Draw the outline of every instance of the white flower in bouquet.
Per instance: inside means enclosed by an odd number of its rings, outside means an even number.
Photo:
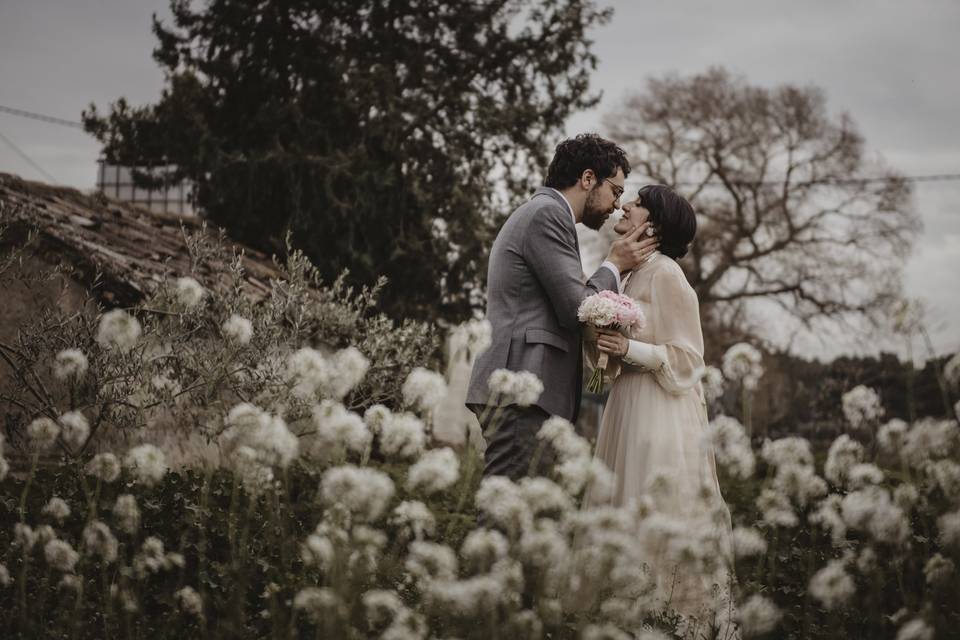
[[[522,478],[519,483],[520,494],[527,503],[534,517],[549,513],[562,514],[572,509],[573,505],[569,495],[557,484],[548,478],[540,477]]]
[[[906,622],[898,631],[895,640],[933,640],[934,636],[934,629],[929,626],[924,620],[917,618]]]
[[[59,379],[78,379],[82,377],[88,369],[89,365],[88,359],[84,353],[78,349],[71,348],[60,351],[55,357],[54,366],[54,375]]]
[[[814,460],[810,443],[807,439],[800,437],[785,437],[772,441],[768,439],[763,442],[760,455],[769,465],[775,467],[789,465],[812,466]]]
[[[755,389],[764,371],[762,365],[762,355],[759,350],[747,343],[738,343],[731,346],[725,353],[722,360],[722,372],[727,379],[740,382],[745,388],[750,390]]]
[[[782,617],[782,613],[770,599],[755,593],[737,608],[737,618],[744,636],[749,638],[767,634],[773,631],[779,623]]]
[[[724,394],[724,386],[725,380],[722,372],[719,368],[712,366],[706,366],[703,370],[701,381],[705,399],[709,404],[719,399]]]
[[[406,571],[415,579],[422,582],[432,580],[455,580],[458,570],[458,564],[455,552],[447,545],[423,541],[415,541],[410,544],[408,555],[404,564]]]
[[[112,510],[116,523],[117,528],[121,531],[132,536],[139,530],[141,519],[141,514],[137,504],[136,499],[132,494],[121,494],[117,499]]]
[[[344,602],[331,588],[308,587],[299,591],[294,598],[293,607],[295,611],[302,611],[310,621],[316,624],[342,617],[346,609]]]
[[[900,450],[902,441],[908,429],[908,425],[905,421],[895,418],[890,420],[880,427],[877,433],[877,441],[882,451],[888,454],[895,454]]]
[[[203,286],[196,280],[191,277],[180,277],[175,280],[174,285],[174,294],[177,305],[184,309],[191,309],[196,307],[202,303],[207,293]]]
[[[321,484],[321,498],[327,506],[340,504],[361,521],[370,522],[377,520],[383,513],[396,491],[393,482],[385,473],[369,468],[363,468],[352,465],[346,465],[329,469],[323,473]]]
[[[124,465],[136,481],[147,486],[154,486],[164,477],[168,470],[165,455],[162,450],[151,444],[142,444],[131,449],[124,458]]]
[[[752,556],[763,555],[767,549],[767,542],[761,533],[756,529],[752,527],[737,527],[732,530],[733,549],[736,557],[740,558]]]
[[[96,337],[97,343],[108,349],[115,348],[122,352],[128,352],[137,344],[142,332],[141,325],[136,318],[120,309],[114,309],[103,314],[100,320]]]
[[[842,560],[835,559],[830,561],[812,577],[808,586],[808,591],[811,596],[821,602],[825,608],[829,610],[836,609],[843,606],[855,595],[856,589],[853,579],[846,570]]]
[[[477,528],[468,533],[462,544],[460,552],[465,561],[475,569],[479,571],[487,571],[497,562],[506,557],[509,551],[509,543],[500,531],[482,528]]]
[[[824,475],[832,484],[838,487],[845,487],[849,472],[852,467],[863,459],[863,446],[846,434],[841,434],[830,446],[824,468]]]
[[[329,400],[324,400],[321,404],[314,407],[312,411],[312,420],[316,428],[314,448],[315,454],[324,455],[344,449],[358,453],[364,453],[370,447],[373,437],[363,420],[359,415],[346,409],[342,404]]]
[[[933,587],[943,587],[948,585],[955,571],[955,563],[950,559],[945,557],[938,552],[928,559],[924,567],[924,573],[927,584]]]
[[[842,407],[845,418],[854,430],[859,430],[874,423],[882,417],[884,411],[879,396],[874,390],[862,385],[858,385],[842,396]]]
[[[720,414],[710,422],[702,435],[702,445],[713,450],[717,463],[725,467],[732,476],[744,479],[751,477],[755,469],[755,457],[749,439],[742,424],[734,418]]]
[[[88,438],[90,431],[89,423],[82,413],[78,411],[70,411],[60,416],[58,420],[61,428],[60,434],[64,441],[66,443],[72,447],[80,447]]]
[[[941,545],[956,550],[960,550],[960,509],[940,516],[937,521],[938,539]]]
[[[48,417],[40,417],[33,420],[27,427],[27,435],[33,448],[39,452],[46,451],[54,445],[60,433],[60,426]]]
[[[640,308],[634,300],[628,296],[605,290],[585,298],[578,308],[578,320],[582,323],[591,325],[598,328],[611,328],[629,333],[642,330],[646,323],[646,319]],[[601,352],[598,357],[596,367],[586,387],[587,391],[598,393],[602,390],[604,373],[608,363],[608,354]]]
[[[98,520],[94,520],[87,525],[83,531],[84,548],[90,553],[100,557],[108,564],[114,562],[117,558],[119,545],[117,540],[113,535],[109,527],[104,523]]]
[[[253,326],[250,320],[236,314],[232,314],[221,326],[221,330],[225,338],[241,345],[249,344],[253,335]]]
[[[91,475],[99,479],[103,482],[109,483],[115,481],[120,475],[122,468],[120,462],[114,454],[107,452],[95,455],[88,463],[85,468],[87,474]]]
[[[68,504],[61,497],[53,496],[42,509],[42,514],[51,518],[60,524],[70,515],[71,510]]]
[[[428,496],[444,490],[456,483],[459,478],[459,460],[452,449],[445,447],[428,451],[416,462],[409,469],[406,487],[411,491],[423,490]]]
[[[383,423],[381,427],[379,442],[381,452],[388,457],[407,459],[415,458],[421,454],[426,444],[426,439],[423,421],[411,414],[403,413],[394,415]]]
[[[66,573],[70,573],[74,571],[75,566],[79,559],[79,555],[68,542],[58,539],[52,539],[45,544],[44,551],[44,555],[47,563],[54,569]]]
[[[415,367],[409,374],[402,387],[402,393],[405,403],[409,406],[428,412],[433,410],[448,394],[445,378],[439,373],[420,367]]]
[[[420,501],[403,501],[393,510],[390,520],[391,524],[403,530],[408,538],[419,540],[434,534],[436,527],[435,517],[426,505]]]
[[[202,596],[196,590],[189,586],[185,586],[174,593],[174,598],[180,610],[184,613],[198,619],[204,619]]]

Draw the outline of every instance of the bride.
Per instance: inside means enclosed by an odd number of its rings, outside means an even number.
[[[695,628],[719,624],[730,615],[728,595],[731,577],[730,516],[720,492],[713,451],[701,442],[708,420],[700,378],[704,367],[703,342],[697,297],[676,260],[684,256],[696,233],[696,213],[687,201],[665,186],[653,185],[642,187],[635,201],[623,204],[623,215],[614,228],[621,235],[649,220],[660,240],[659,251],[625,277],[622,290],[640,305],[647,319],[644,328],[627,337],[613,330],[596,330],[597,342],[585,342],[587,360],[593,365],[599,350],[610,355],[607,372],[614,380],[601,420],[595,455],[615,473],[612,493],[602,496],[592,487],[585,496],[584,507],[603,504],[632,505],[645,513],[640,538],[652,586],[651,607],[677,613],[690,634],[699,635]]]

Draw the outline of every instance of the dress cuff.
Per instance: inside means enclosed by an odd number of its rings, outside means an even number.
[[[601,265],[601,267],[605,267],[614,273],[616,280],[618,292],[622,292],[621,289],[621,279],[620,272],[612,262],[608,261],[604,261]]]
[[[630,365],[639,366],[651,370],[658,370],[666,361],[665,355],[661,346],[630,339],[627,352],[623,357],[623,361]]]

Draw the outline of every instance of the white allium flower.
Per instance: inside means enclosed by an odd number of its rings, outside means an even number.
[[[879,396],[874,390],[862,385],[857,386],[842,396],[842,405],[844,416],[853,429],[858,430],[874,423],[882,417],[884,411]]]
[[[919,618],[916,618],[904,624],[899,630],[895,640],[933,640],[934,636],[934,629],[929,626],[925,621]]]
[[[335,550],[332,542],[328,537],[317,533],[309,535],[301,547],[301,557],[304,563],[308,566],[316,566],[324,570],[331,565],[335,557]]]
[[[422,501],[413,501],[403,501],[393,510],[390,522],[404,531],[407,537],[418,540],[435,534],[436,522],[434,515]]]
[[[185,586],[174,593],[174,597],[181,611],[198,619],[204,619],[202,596],[196,590],[189,586]]]
[[[62,498],[54,496],[48,502],[42,509],[43,514],[50,517],[61,524],[70,515],[71,511],[69,505]]]
[[[814,459],[809,441],[801,437],[785,437],[772,441],[768,439],[763,442],[760,455],[770,465],[776,467],[787,465],[811,466]]]
[[[44,550],[44,554],[46,561],[52,568],[65,573],[72,573],[79,559],[79,555],[70,544],[65,541],[58,539],[52,539],[46,543]]]
[[[381,627],[392,622],[399,612],[406,608],[396,592],[389,590],[374,589],[363,594],[362,599],[368,622],[371,628]]]
[[[753,637],[768,634],[774,630],[782,618],[782,614],[773,601],[756,593],[738,607],[737,616],[742,631],[745,637]]]
[[[131,494],[121,494],[117,499],[112,510],[116,521],[116,525],[119,530],[129,535],[133,535],[138,531],[141,519],[141,515],[135,497]]]
[[[450,342],[450,348],[451,358],[457,357],[462,351],[467,359],[474,358],[488,349],[492,343],[492,327],[489,321],[485,319],[471,320],[457,326],[451,331]]]
[[[507,369],[498,369],[493,372],[488,381],[488,387],[491,393],[520,406],[528,406],[534,404],[539,398],[543,391],[543,384],[536,375],[528,371],[513,372]]]
[[[335,398],[343,398],[359,384],[369,369],[370,362],[359,350],[351,346],[337,352],[333,359],[333,366],[335,373],[331,386],[331,392]]]
[[[484,574],[462,580],[450,579],[428,580],[423,587],[425,605],[429,611],[455,615],[464,618],[483,619],[494,613],[505,598],[504,586],[498,575]]]
[[[167,570],[175,566],[175,559],[180,554],[169,554],[165,552],[163,541],[153,535],[146,538],[142,544],[140,552],[134,557],[132,566],[138,578],[143,578],[151,574],[157,573],[163,570]],[[176,563],[182,565],[182,559]]]
[[[929,465],[928,471],[947,499],[955,503],[960,502],[960,464],[948,459],[944,459],[935,462]]]
[[[428,495],[442,491],[454,485],[459,478],[459,460],[452,449],[445,447],[428,451],[415,463],[409,469],[407,483],[408,490],[413,491],[421,490]]]
[[[905,421],[895,418],[887,422],[879,428],[877,435],[877,440],[880,447],[885,453],[890,454],[898,452],[901,447],[902,441],[908,429],[908,425]]]
[[[403,413],[394,415],[382,424],[380,435],[380,450],[385,456],[406,459],[410,459],[419,456],[423,450],[426,442],[425,432],[423,422],[411,414]]]
[[[960,387],[960,353],[955,353],[945,365],[943,371],[943,377],[951,387],[955,388]]]
[[[378,436],[381,432],[384,424],[392,418],[392,412],[385,406],[381,404],[374,404],[367,409],[364,414],[363,419],[371,433]]]
[[[844,568],[844,561],[835,559],[830,561],[812,577],[808,586],[808,591],[811,596],[821,602],[826,609],[831,610],[843,606],[852,598],[856,591],[854,581]]]
[[[894,503],[898,506],[905,512],[909,513],[913,508],[919,499],[919,493],[914,485],[907,483],[902,483],[894,489],[893,497]]]
[[[373,522],[381,516],[394,494],[395,489],[392,481],[385,473],[367,468],[362,468],[351,465],[347,465],[329,469],[322,474],[321,491],[323,502],[328,505],[338,504],[343,506],[362,521]]]
[[[118,547],[118,542],[107,525],[99,520],[93,520],[83,531],[84,548],[90,553],[94,555],[99,556],[107,563],[112,563],[117,559]]]
[[[40,417],[33,420],[27,427],[27,435],[33,447],[38,451],[46,451],[55,444],[60,432],[60,426],[48,417]]]
[[[48,524],[42,524],[35,529],[35,533],[38,544],[44,545],[49,541],[57,538],[56,533],[52,526]]]
[[[124,465],[132,475],[136,481],[147,486],[154,486],[164,477],[168,470],[165,456],[162,450],[151,444],[142,444],[131,449],[124,458]]]
[[[281,417],[273,416],[250,403],[242,403],[233,407],[229,413],[225,422],[227,429],[220,435],[220,444],[226,458],[236,462],[235,455],[236,450],[246,446],[255,452],[256,461],[262,465],[287,468],[299,453],[299,439],[291,432]]]
[[[19,522],[14,525],[14,540],[13,544],[27,551],[31,550],[37,541],[38,537],[31,527],[22,522]]]
[[[516,536],[532,523],[532,514],[529,506],[523,498],[520,488],[509,479],[503,476],[488,476],[482,480],[475,496],[475,501],[477,508],[488,516],[491,522],[502,527],[512,536]]]
[[[849,487],[852,489],[859,489],[869,485],[877,485],[884,481],[884,474],[877,466],[871,463],[861,463],[852,466],[849,471]]]
[[[841,434],[830,446],[824,468],[824,475],[832,484],[838,487],[846,486],[848,473],[852,467],[863,459],[863,446],[846,434]]]
[[[885,489],[872,485],[849,493],[841,499],[841,514],[848,528],[869,532],[876,540],[889,544],[902,544],[908,539],[910,532],[909,523],[903,511],[891,501],[889,492]]]
[[[115,348],[123,352],[128,352],[137,344],[142,332],[141,325],[136,318],[120,309],[114,309],[103,314],[99,323],[96,340],[100,345],[106,348]]]
[[[960,509],[940,516],[937,521],[937,526],[939,533],[938,540],[942,546],[956,549],[960,549]]]
[[[230,460],[234,472],[238,477],[246,492],[253,496],[258,496],[276,486],[273,469],[262,462],[259,452],[248,446],[240,446],[232,452]]]
[[[293,393],[301,398],[307,399],[314,398],[322,391],[329,388],[331,379],[335,376],[332,366],[320,352],[307,346],[298,350],[289,356],[287,362],[289,380],[294,383]]]
[[[762,515],[762,520],[768,524],[789,528],[795,527],[800,522],[790,502],[789,497],[778,491],[766,487],[757,498],[756,503]]]
[[[741,382],[748,389],[755,389],[763,374],[762,355],[755,347],[747,343],[737,343],[730,347],[725,353],[722,360],[722,372],[727,379]]]
[[[573,508],[572,501],[564,489],[554,482],[544,477],[533,477],[531,478],[522,478],[519,483],[521,495],[528,505],[534,517],[544,514],[562,514]]]
[[[293,608],[298,611],[302,611],[315,625],[325,621],[342,617],[345,612],[345,606],[341,598],[330,588],[307,587],[298,592],[294,599]]]
[[[581,456],[568,459],[556,466],[555,471],[561,486],[572,496],[578,495],[585,487],[589,486],[593,496],[600,501],[607,499],[613,491],[615,475],[601,459],[590,456]]]
[[[565,419],[557,416],[550,416],[541,426],[536,435],[537,438],[550,444],[560,461],[564,461],[591,455],[591,448],[589,442],[577,434],[572,423]]]
[[[722,371],[718,368],[713,366],[706,366],[703,370],[701,381],[705,399],[709,403],[716,401],[723,395],[725,382]]]
[[[122,470],[121,464],[115,455],[111,453],[100,453],[93,457],[85,467],[87,474],[92,475],[107,483],[115,481],[119,476]]]
[[[536,525],[523,532],[518,545],[520,556],[525,564],[534,566],[546,570],[560,566],[567,555],[569,550],[565,537],[561,534],[555,522],[548,519],[537,520]]]
[[[733,546],[734,553],[737,558],[747,557],[766,553],[767,547],[767,542],[761,533],[756,529],[752,527],[735,527],[732,532]]]
[[[207,293],[203,286],[196,280],[190,277],[181,277],[176,280],[174,286],[174,293],[177,304],[184,309],[190,309],[200,305],[203,301]]]
[[[84,376],[89,366],[88,359],[84,353],[78,349],[71,348],[60,351],[55,357],[54,366],[54,375],[59,379],[67,379],[71,378],[78,379]]]
[[[253,334],[253,326],[250,320],[236,314],[232,314],[221,326],[221,330],[224,336],[228,339],[242,345],[250,344]]]
[[[584,628],[580,637],[583,640],[633,640],[633,636],[623,631],[611,623],[606,623],[601,625],[595,624],[589,624]]]
[[[948,585],[955,571],[955,563],[950,559],[945,557],[938,552],[928,559],[924,567],[924,573],[927,583],[933,587],[940,587]]]
[[[0,585],[5,587],[10,585],[12,581],[9,572],[7,568],[4,564],[0,563]]]
[[[952,420],[940,420],[932,418],[927,418],[914,423],[904,436],[900,452],[902,460],[914,467],[918,467],[932,459],[938,459],[948,456],[956,445],[960,431],[957,427],[957,422]]]
[[[482,528],[472,530],[467,536],[462,544],[460,552],[465,561],[479,571],[487,571],[496,563],[507,556],[509,549],[509,544],[506,538],[499,531]]]
[[[90,431],[89,423],[83,414],[78,411],[70,411],[60,416],[58,420],[61,428],[60,434],[65,443],[75,448],[80,447],[88,438]]]
[[[316,405],[312,411],[312,419],[316,429],[316,440],[314,444],[314,454],[322,456],[335,455],[345,449],[358,453],[363,453],[370,447],[373,437],[363,420],[359,415],[346,409],[342,404],[329,400],[324,400],[320,405]]]
[[[410,544],[407,558],[404,565],[408,573],[418,581],[435,580],[452,580],[456,578],[458,570],[457,558],[455,552],[446,545],[422,541],[415,541]]]
[[[729,416],[720,415],[709,423],[702,437],[702,446],[713,449],[716,462],[725,467],[732,476],[744,479],[751,477],[755,469],[755,458],[746,431],[739,421]]]
[[[420,613],[405,608],[400,610],[392,623],[379,637],[380,640],[426,640],[428,633],[428,626],[425,617]]]
[[[431,412],[448,394],[446,381],[442,375],[433,371],[420,367],[416,367],[409,374],[402,387],[402,392],[405,403],[422,411]]]

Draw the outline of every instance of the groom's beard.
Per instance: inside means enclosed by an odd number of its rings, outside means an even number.
[[[592,190],[588,195],[584,206],[584,210],[581,222],[585,226],[593,230],[599,230],[603,225],[609,216],[611,212],[600,209],[598,205],[599,195]]]

